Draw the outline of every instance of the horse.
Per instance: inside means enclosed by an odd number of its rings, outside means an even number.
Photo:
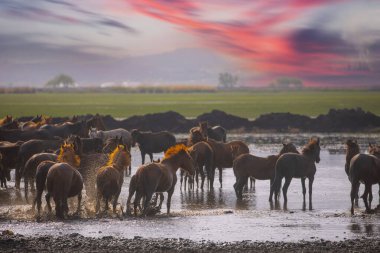
[[[6,123],[1,126],[0,127],[1,130],[12,129],[18,129],[20,128],[19,123],[17,120],[13,120],[10,122]]]
[[[20,173],[22,178],[23,176],[24,178],[24,193],[26,201],[28,202],[28,188],[29,182],[33,191],[35,189],[34,185],[35,177],[38,165],[42,162],[45,161],[49,161],[56,162],[57,160],[58,155],[57,155],[53,153],[37,153],[39,154],[35,154],[28,159],[24,166],[22,171]]]
[[[316,170],[315,163],[320,163],[320,142],[319,138],[315,139],[311,138],[306,146],[302,150],[302,154],[292,153],[286,153],[280,156],[277,161],[275,167],[275,176],[273,184],[271,186],[275,194],[275,200],[277,201],[281,186],[281,182],[283,177],[285,177],[285,182],[283,188],[284,205],[288,204],[287,203],[287,191],[290,184],[292,178],[301,178],[302,187],[303,191],[303,201],[305,204],[305,196],[306,192],[305,181],[307,177],[309,181],[309,210],[312,210],[312,187]]]
[[[70,136],[71,135],[77,135],[81,137],[88,137],[89,126],[88,125],[86,121],[83,120],[75,123],[68,122],[64,123],[61,125],[45,125],[40,128],[40,129],[44,129],[48,131],[52,136],[57,136],[62,138],[66,138]]]
[[[354,215],[354,200],[358,193],[360,183],[363,183],[365,186],[365,190],[362,196],[366,209],[366,213],[371,213],[371,203],[373,198],[372,193],[372,185],[375,184],[380,183],[380,159],[374,155],[368,154],[356,154],[351,160],[349,170],[349,177],[351,184],[351,191],[350,195],[351,199],[351,214]]]
[[[349,170],[351,159],[356,155],[360,153],[360,149],[358,144],[356,140],[355,141],[350,139],[346,141],[346,156],[345,171],[348,177],[349,177]],[[357,206],[358,204],[358,194],[355,198],[355,202]]]
[[[101,116],[98,114],[96,114],[96,115],[87,120],[87,124],[90,129],[93,128],[104,131],[106,130],[106,128],[103,121]]]
[[[170,212],[171,198],[174,191],[177,180],[176,171],[180,168],[186,171],[191,175],[194,175],[194,162],[190,155],[186,146],[181,144],[172,147],[167,150],[163,159],[160,163],[152,163],[140,166],[134,176],[135,183],[130,187],[127,202],[127,214],[130,207],[131,198],[135,192],[136,194],[134,201],[134,214],[137,215],[137,207],[140,202],[141,198],[145,198],[143,213],[144,217],[148,212],[148,207],[151,199],[154,193],[157,192],[161,193],[166,191],[168,193],[167,204],[167,213],[169,216]]]
[[[96,186],[96,169],[105,165],[108,161],[108,155],[103,153],[87,153],[87,154],[83,152],[83,146],[84,146],[82,141],[83,139],[78,136],[74,137],[70,138],[69,137],[68,142],[74,145],[74,148],[78,156],[80,157],[81,161],[80,167],[78,168],[80,172],[83,177],[84,183],[85,184],[86,194],[91,200],[95,199],[96,193],[95,184]]]
[[[1,187],[7,188],[7,179],[10,180],[10,176],[5,169],[3,165],[3,156],[1,152],[0,153],[0,179]]]
[[[97,188],[96,203],[96,213],[98,213],[100,209],[100,201],[102,198],[105,202],[105,210],[108,210],[108,201],[113,198],[113,212],[116,213],[116,208],[118,200],[120,194],[124,179],[124,171],[130,165],[131,161],[131,156],[128,149],[125,145],[119,144],[110,155],[107,165],[102,167],[97,170],[96,175],[96,184]]]
[[[118,138],[117,136],[113,138],[109,138],[106,142],[103,147],[102,152],[106,154],[112,153],[112,152],[119,144],[120,143],[124,144],[123,143],[122,137]],[[126,174],[126,176],[131,174],[132,167],[130,165]],[[130,153],[130,147],[127,146],[127,147],[129,150]]]
[[[198,127],[194,127],[189,131],[191,132],[199,130],[204,138],[209,138],[213,139],[217,141],[226,142],[226,129],[220,126],[209,127],[208,122],[200,122]]]
[[[131,134],[128,130],[121,128],[111,130],[107,131],[96,130],[95,128],[90,128],[89,133],[90,138],[101,138],[103,141],[103,143],[106,143],[108,139],[118,137],[122,137],[123,143],[123,145],[125,145],[130,149],[132,145],[132,138]]]
[[[13,121],[13,117],[10,115],[6,115],[4,118],[0,119],[0,126],[4,126],[4,125]]]
[[[204,141],[210,145],[213,151],[214,155],[213,166],[211,171],[209,181],[210,179],[210,190],[213,186],[215,172],[215,168],[219,168],[219,181],[222,189],[222,172],[223,168],[231,168],[233,165],[233,160],[239,156],[243,154],[248,154],[249,150],[248,145],[241,141],[232,141],[227,143],[219,142],[209,138],[206,140],[200,130],[190,130],[189,143],[191,144],[195,144],[201,141]]]
[[[33,118],[31,121],[25,122],[21,124],[21,130],[25,131],[28,130],[38,129],[42,126],[48,124],[50,124],[52,120],[52,117],[47,117],[40,115],[42,116],[38,116],[33,122]]]
[[[68,212],[67,198],[71,197],[78,196],[78,202],[77,213],[81,212],[80,211],[80,205],[82,197],[81,192],[83,188],[83,180],[81,175],[76,168],[79,167],[81,161],[79,157],[75,152],[73,144],[63,144],[60,149],[60,153],[57,159],[58,163],[53,164],[48,170],[46,177],[46,185],[47,193],[45,197],[49,211],[51,212],[50,198],[53,197],[55,204],[56,214],[57,218],[63,219]],[[39,207],[40,210],[40,205],[37,200]],[[38,187],[41,189],[41,186]]]
[[[1,130],[0,131],[0,141],[7,141],[12,142],[23,141],[27,141],[32,139],[36,139],[45,140],[52,139],[54,135],[53,135],[48,131],[45,129],[41,129],[33,130],[23,131],[19,129],[3,129]]]
[[[76,140],[79,144],[80,143],[81,148],[81,152],[86,154],[95,153],[101,153],[103,149],[103,140],[100,138],[80,138],[80,137],[76,135],[72,135],[68,137],[67,141],[70,142],[74,142],[75,139],[78,139]]]
[[[25,165],[29,158],[33,156],[35,154],[41,153],[45,151],[50,149],[54,150],[58,149],[63,142],[63,140],[61,139],[54,139],[50,140],[30,140],[26,142],[23,143],[20,147],[18,154],[18,163],[16,169],[16,180],[15,185],[18,190],[20,187],[21,173],[19,172],[24,171],[24,169]]]
[[[213,167],[214,155],[214,153],[211,146],[206,142],[202,141],[203,142],[199,142],[188,148],[189,152],[193,159],[195,163],[195,179],[198,189],[199,181],[199,173],[201,177],[201,184],[200,188],[203,189],[204,185],[205,175],[204,171],[206,171],[207,177],[209,179],[210,179]],[[184,172],[185,171],[181,170],[181,184],[182,186]],[[186,176],[185,178],[185,189],[186,187]]]
[[[275,166],[277,161],[282,154],[289,153],[299,153],[296,148],[292,143],[284,144],[278,155],[271,155],[267,157],[261,157],[255,156],[251,154],[245,154],[241,155],[234,160],[233,165],[233,169],[236,180],[234,187],[236,195],[238,199],[242,199],[242,194],[244,186],[247,182],[248,178],[252,178],[260,180],[270,180],[270,185],[272,185],[275,175]],[[273,192],[272,187],[270,191],[269,201],[272,201]]]
[[[166,131],[158,132],[154,133],[150,132],[142,132],[134,128],[131,132],[133,142],[132,143],[133,148],[138,142],[141,155],[143,165],[145,162],[145,155],[148,154],[152,163],[153,160],[153,153],[166,152],[168,149],[176,144],[176,139],[174,135]]]
[[[10,181],[10,170],[16,168],[17,166],[18,158],[18,154],[20,147],[23,142],[12,143],[10,142],[0,142],[0,152],[2,155],[2,159],[1,163],[3,168],[2,167],[2,172],[0,176],[0,181],[3,182],[3,186],[7,188],[6,181]]]

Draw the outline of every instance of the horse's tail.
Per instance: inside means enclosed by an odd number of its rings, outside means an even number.
[[[276,162],[275,169],[275,177],[272,185],[271,186],[275,194],[278,196],[280,192],[281,187],[281,183],[282,179],[283,176],[281,172],[281,168],[280,159]]]

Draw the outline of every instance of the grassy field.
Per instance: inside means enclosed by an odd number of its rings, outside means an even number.
[[[115,117],[127,117],[133,115],[142,115],[147,113],[164,112],[170,110],[178,112],[188,117],[194,117],[214,109],[222,110],[235,115],[250,118],[254,118],[263,113],[278,112],[288,112],[314,116],[326,112],[331,108],[352,108],[361,107],[380,116],[380,92],[376,91],[303,91],[301,92],[227,92],[205,93],[171,94],[140,94],[88,93],[80,94],[62,93],[10,94],[0,94],[0,117],[9,114],[17,117],[41,114],[56,116],[70,116],[76,114],[96,113],[109,114]]]

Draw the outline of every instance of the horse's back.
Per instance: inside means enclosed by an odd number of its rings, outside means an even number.
[[[376,183],[380,182],[380,160],[374,156],[373,155],[363,154],[356,154],[351,160],[349,170],[349,178],[351,182],[358,181],[362,181],[370,183]]]
[[[100,168],[99,168],[96,174],[96,182],[98,190],[99,191],[101,192],[103,196],[108,197],[109,197],[117,193],[122,184],[121,180],[123,175],[120,175],[119,171],[111,166],[105,166]]]

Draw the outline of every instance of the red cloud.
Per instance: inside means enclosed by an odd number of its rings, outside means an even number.
[[[253,4],[246,1],[236,1],[236,5],[241,4],[247,4],[247,9],[239,18],[240,22],[223,22],[204,20],[199,14],[202,9],[202,1],[189,1],[185,0],[171,1],[162,0],[158,1],[141,0],[130,3],[137,12],[167,22],[175,25],[188,32],[196,34],[204,45],[210,48],[242,60],[242,66],[251,72],[261,74],[262,81],[281,76],[290,76],[301,77],[308,83],[317,83],[318,76],[331,77],[349,75],[353,71],[347,68],[347,60],[348,52],[339,51],[339,43],[345,43],[337,40],[324,41],[322,36],[328,36],[317,31],[296,35],[301,31],[285,29],[283,25],[296,20],[303,13],[311,8],[319,7],[339,1],[328,0],[318,1],[311,0],[263,1]],[[224,1],[213,2],[220,9]],[[231,1],[224,6],[231,9]],[[299,50],[300,45],[304,50]]]

